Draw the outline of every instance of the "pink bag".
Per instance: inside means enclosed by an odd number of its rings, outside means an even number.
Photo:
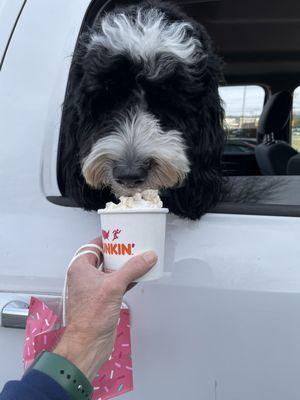
[[[104,400],[109,399],[133,390],[133,381],[131,352],[130,329],[130,315],[127,307],[123,304],[120,314],[117,330],[116,338],[113,351],[109,359],[98,372],[92,384],[94,389],[92,400]],[[23,358],[25,369],[29,367],[42,350],[46,350],[51,351],[55,346],[64,330],[58,317],[44,302],[32,296],[30,303],[26,326],[25,334]]]

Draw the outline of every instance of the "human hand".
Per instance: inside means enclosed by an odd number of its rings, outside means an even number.
[[[105,273],[95,268],[97,264],[97,257],[92,254],[84,254],[73,262],[68,272],[68,286],[67,325],[63,335],[53,352],[68,359],[74,364],[86,375],[89,380],[93,379],[98,370],[109,357],[113,347],[118,319],[123,296],[129,285],[149,271],[156,263],[157,257],[154,252],[150,251],[131,258],[120,270],[109,273]],[[98,238],[90,242],[102,246],[101,239]],[[100,251],[90,248],[98,253]]]

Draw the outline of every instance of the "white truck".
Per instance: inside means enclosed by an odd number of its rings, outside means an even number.
[[[251,208],[230,205],[214,209],[196,223],[168,215],[165,270],[172,273],[159,281],[140,284],[126,295],[125,300],[131,312],[132,324],[132,352],[134,371],[134,392],[123,395],[123,399],[142,400],[164,399],[247,400],[265,400],[300,399],[300,259],[299,255],[300,219],[297,207],[265,205],[262,209],[257,205]],[[31,295],[59,299],[68,262],[76,249],[100,233],[99,218],[95,212],[87,212],[64,203],[57,181],[57,158],[61,113],[73,51],[86,13],[101,3],[89,0],[0,0],[0,198],[0,314],[0,390],[7,380],[19,378],[23,373],[22,359],[24,328],[24,316]]]

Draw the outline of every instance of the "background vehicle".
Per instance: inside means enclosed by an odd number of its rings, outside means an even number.
[[[278,400],[299,398],[300,344],[300,264],[298,240],[300,236],[300,182],[298,176],[264,177],[258,167],[254,152],[223,155],[227,175],[243,175],[242,186],[249,181],[259,194],[255,197],[251,191],[219,205],[198,222],[192,222],[169,216],[168,223],[166,269],[173,274],[158,282],[141,284],[125,296],[132,313],[132,335],[135,391],[122,397],[126,399],[176,399],[239,400],[267,399]],[[60,296],[66,266],[75,249],[99,233],[98,216],[75,207],[59,190],[57,172],[61,110],[68,79],[71,57],[79,32],[90,24],[103,5],[102,1],[80,0],[0,0],[0,129],[2,141],[0,149],[0,311],[10,302],[17,300],[27,302],[31,294],[49,296],[54,300]],[[297,130],[297,90],[300,80],[300,3],[295,0],[261,2],[257,0],[238,2],[232,0],[191,2],[180,2],[191,15],[205,24],[225,62],[225,75],[227,88],[250,86],[261,87],[260,111],[271,94],[284,90],[294,94],[294,120],[283,127],[278,138],[297,146],[296,135],[292,134],[292,125]],[[1,326],[0,331],[0,385],[22,374],[23,330]],[[244,138],[239,135],[238,140],[243,140],[243,146],[249,147],[248,136]],[[266,182],[274,190],[266,196]]]
[[[255,142],[248,141],[245,139],[228,139],[226,142],[224,151],[226,154],[229,153],[241,152],[242,153],[254,153],[256,144]]]

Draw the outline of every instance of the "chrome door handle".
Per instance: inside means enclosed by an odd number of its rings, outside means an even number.
[[[29,313],[29,305],[27,302],[20,300],[9,301],[2,309],[1,312],[1,321],[0,326],[10,328],[16,328],[25,329],[26,325],[26,320]],[[57,308],[60,303],[60,297],[56,296],[50,296],[44,295],[43,297],[48,300],[49,305],[51,303],[53,309]],[[128,309],[127,303],[123,302],[122,303],[121,309]]]
[[[3,308],[1,312],[1,325],[4,327],[25,329],[27,316],[28,316],[29,306],[26,302],[17,300],[19,301],[12,301],[6,304]]]

